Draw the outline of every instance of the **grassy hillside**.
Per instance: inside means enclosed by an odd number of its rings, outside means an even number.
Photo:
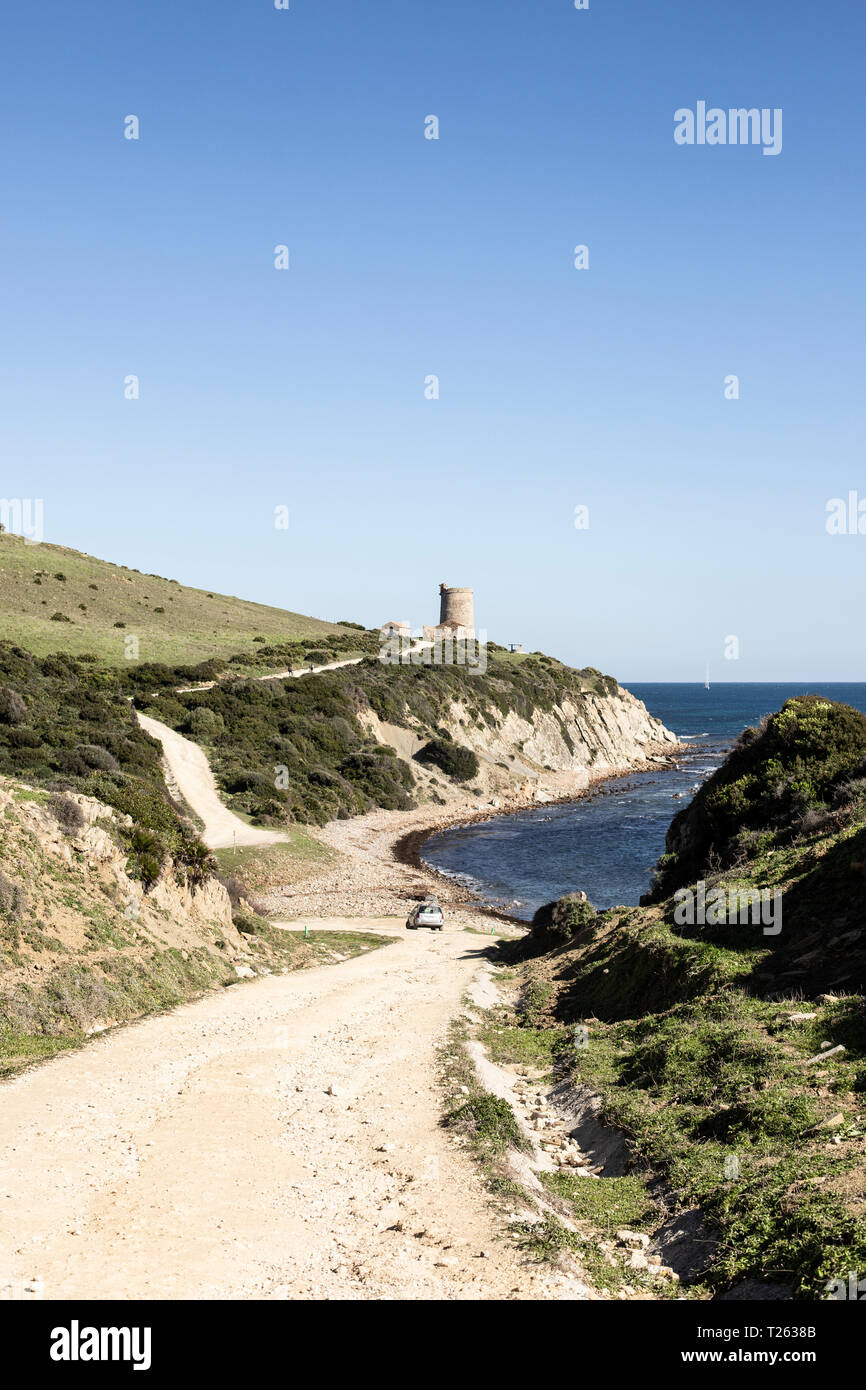
[[[228,657],[242,649],[254,650],[255,638],[274,644],[346,634],[351,631],[313,618],[227,596],[184,587],[174,580],[147,575],[57,545],[26,545],[20,536],[0,533],[0,636],[40,656],[61,650],[76,656],[91,652],[110,665],[128,665],[124,640],[131,635],[139,638],[139,660],[189,665],[214,656]]]
[[[649,1182],[660,1174],[676,1211],[700,1207],[710,1228],[704,1267],[693,1291],[713,1295],[745,1280],[789,1289],[795,1298],[824,1298],[827,1282],[866,1267],[866,894],[866,718],[847,707],[809,699],[790,702],[761,729],[749,731],[727,762],[674,823],[653,904],[596,914],[574,897],[540,913],[527,949],[536,954],[523,968],[535,1015],[529,1038],[553,1040],[561,1075],[602,1095],[604,1119],[630,1138],[634,1172]],[[757,890],[782,893],[781,930],[772,935],[750,920],[687,924],[682,893],[701,880],[731,896]],[[575,1023],[589,1030],[575,1047]]]

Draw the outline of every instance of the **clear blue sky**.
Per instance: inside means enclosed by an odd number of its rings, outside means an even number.
[[[45,498],[46,539],[189,583],[335,619],[436,618],[438,581],[476,587],[476,619],[489,633],[633,680],[699,680],[709,659],[715,679],[866,679],[863,627],[866,537],[826,534],[825,501],[865,487],[863,367],[863,10],[848,0],[731,0],[725,5],[595,0],[581,13],[567,0],[294,0],[286,13],[267,0],[50,0],[7,8],[3,22],[0,445],[0,496]],[[678,147],[673,139],[675,109],[711,105],[783,108],[783,153],[771,159],[754,147]],[[274,270],[274,246],[290,246],[291,270]],[[726,635],[740,638],[741,660],[722,660]],[[140,141],[122,138],[126,115],[140,116]],[[572,268],[575,244],[590,246],[589,270]],[[141,400],[124,400],[124,377],[140,376]],[[574,530],[575,505],[590,506],[590,530]],[[724,400],[727,374],[740,376],[740,400]],[[274,529],[273,508],[290,507],[289,531]],[[427,115],[440,117],[440,140],[423,138]],[[440,377],[440,400],[423,397],[428,374]]]

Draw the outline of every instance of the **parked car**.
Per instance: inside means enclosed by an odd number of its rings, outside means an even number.
[[[416,929],[420,927],[428,927],[432,930],[442,931],[444,926],[444,916],[440,905],[434,900],[427,900],[422,902],[411,911],[406,923],[406,929]]]

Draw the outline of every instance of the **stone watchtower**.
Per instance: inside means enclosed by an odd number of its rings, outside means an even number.
[[[472,588],[449,588],[444,582],[439,585],[440,601],[440,626],[448,626],[464,630],[466,635],[474,635],[474,596]]]

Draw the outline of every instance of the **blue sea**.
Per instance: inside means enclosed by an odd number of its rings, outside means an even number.
[[[422,856],[430,865],[470,887],[481,902],[503,909],[519,919],[529,920],[539,906],[571,891],[582,890],[595,906],[636,905],[649,886],[654,865],[664,851],[665,833],[675,813],[686,805],[703,780],[718,767],[738,735],[796,694],[811,693],[850,704],[866,714],[866,684],[717,684],[706,690],[702,684],[632,684],[627,687],[691,749],[674,769],[635,774],[608,782],[578,802],[540,807],[441,832],[426,840]]]

